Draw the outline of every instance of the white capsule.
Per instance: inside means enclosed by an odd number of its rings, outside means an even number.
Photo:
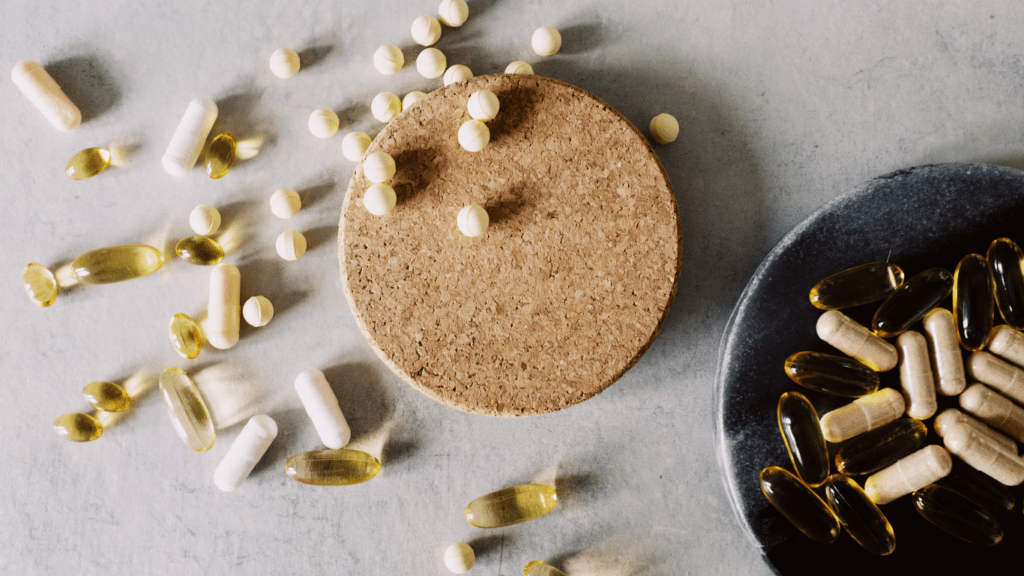
[[[503,72],[506,74],[519,74],[530,75],[534,74],[534,70],[530,64],[522,60],[518,60],[510,63]]]
[[[435,18],[429,15],[425,15],[415,19],[411,27],[411,36],[416,43],[425,46],[430,46],[437,42],[441,35],[441,27],[439,21]]]
[[[191,211],[189,219],[190,226],[198,235],[207,235],[215,233],[218,230],[221,223],[221,217],[218,210],[215,207],[207,205],[198,205]]]
[[[445,86],[458,82],[470,79],[473,77],[472,72],[466,65],[457,64],[450,67],[445,71],[443,80]]]
[[[966,424],[979,433],[983,434],[1006,451],[1016,453],[1017,449],[1015,440],[994,429],[983,422],[968,415],[955,408],[948,408],[935,417],[933,424],[936,433],[940,438],[945,436],[946,432],[957,424]]]
[[[344,415],[341,410],[337,399],[323,373],[319,370],[311,369],[300,373],[295,382],[295,388],[306,411],[312,421],[317,432],[324,445],[331,449],[341,449],[350,441],[351,432]]]
[[[359,131],[354,131],[345,135],[342,142],[342,152],[345,158],[354,162],[358,162],[364,155],[372,140],[366,133]]]
[[[476,237],[481,235],[485,232],[489,225],[489,216],[485,209],[479,205],[471,205],[461,209],[457,217],[457,225],[460,231],[467,237]]]
[[[374,54],[373,60],[375,68],[381,73],[387,75],[391,75],[397,73],[404,65],[404,55],[399,47],[392,45],[383,45],[378,48]]]
[[[215,266],[211,272],[206,336],[211,345],[219,349],[229,349],[237,343],[239,337],[240,317],[240,273],[237,267],[226,263],[222,263]]]
[[[1015,451],[1011,454],[1004,451],[994,442],[984,435],[979,433],[966,424],[957,424],[948,430],[944,438],[944,444],[949,451],[958,456],[969,465],[1008,486],[1015,486],[1024,482],[1024,462],[1017,455]]]
[[[416,63],[417,70],[423,77],[432,79],[441,76],[445,71],[447,64],[446,56],[439,50],[435,48],[426,48],[419,53]]]
[[[14,83],[25,96],[46,118],[57,129],[63,131],[69,131],[80,125],[82,117],[80,111],[74,103],[69,99],[49,73],[37,62],[26,60],[17,63],[12,70],[11,76]]]
[[[549,26],[542,26],[533,33],[531,40],[531,46],[536,54],[543,57],[551,56],[558,52],[561,46],[562,39],[560,33],[556,28]]]
[[[469,571],[475,563],[475,554],[471,546],[465,543],[460,542],[451,545],[446,551],[444,559],[446,567],[453,573],[458,574],[463,574]]]
[[[954,316],[949,310],[942,308],[935,308],[926,314],[923,319],[923,324],[928,341],[938,393],[948,396],[955,396],[961,393],[966,387],[966,377],[961,350],[958,339]]]
[[[214,483],[221,491],[230,492],[236,489],[242,484],[265,453],[278,434],[278,428],[275,421],[268,415],[256,415],[250,419],[234,441],[214,472]]]
[[[281,233],[276,240],[276,249],[280,257],[286,260],[293,261],[303,256],[307,248],[307,243],[304,235],[300,232],[293,230],[289,230]]]
[[[905,412],[905,398],[893,388],[883,388],[827,413],[821,417],[820,424],[824,438],[829,442],[838,443],[868,431],[875,429],[896,419]]]
[[[987,424],[1005,433],[1018,442],[1024,442],[1024,410],[1019,407],[1007,398],[981,384],[972,384],[959,397],[960,404],[963,409],[979,418]]]
[[[198,98],[191,101],[180,122],[162,159],[163,166],[167,172],[175,176],[183,176],[193,168],[218,115],[217,105],[211,100],[203,98]]]
[[[412,91],[405,95],[402,100],[402,108],[404,111],[427,95],[421,91]]]
[[[653,140],[662,145],[670,143],[677,139],[679,131],[679,124],[675,117],[666,113],[662,113],[654,117],[649,124],[649,133]]]
[[[371,102],[371,113],[379,122],[388,122],[400,113],[402,109],[401,101],[395,94],[388,92],[383,92],[376,95]]]
[[[925,337],[918,332],[909,330],[899,336],[897,343],[901,358],[899,368],[901,386],[906,402],[906,412],[909,417],[920,420],[929,418],[934,415],[937,409],[937,404],[935,384],[928,352],[928,345]]]
[[[336,113],[332,110],[326,108],[322,108],[313,111],[308,120],[308,128],[313,135],[319,138],[324,139],[332,137],[337,132],[340,122]]]
[[[300,57],[294,50],[283,48],[275,51],[270,58],[270,68],[273,74],[279,78],[286,79],[294,76],[300,70]]]
[[[474,92],[470,97],[467,104],[467,108],[469,113],[472,118],[485,122],[494,119],[499,111],[500,104],[496,95],[489,90],[484,89]]]
[[[394,207],[397,199],[395,191],[388,185],[383,183],[376,183],[368,187],[364,194],[363,203],[368,212],[376,216],[383,216],[390,212]]]
[[[1024,367],[1024,334],[1008,325],[1004,324],[994,327],[990,335],[987,346],[992,353],[1020,367]]]
[[[261,327],[267,325],[273,317],[274,309],[270,300],[263,296],[253,296],[248,299],[243,307],[242,314],[247,323],[254,327]]]
[[[490,134],[489,129],[485,123],[479,120],[471,119],[462,124],[458,132],[458,140],[462,148],[470,152],[478,152],[484,149],[489,142]]]
[[[372,183],[387,183],[394,176],[396,169],[394,159],[388,154],[382,151],[377,151],[366,156],[363,162],[363,172],[365,177]]]
[[[863,488],[871,500],[879,505],[885,504],[934,482],[948,475],[952,468],[952,459],[948,451],[940,446],[930,445],[909,455],[890,466],[869,476]]]
[[[289,219],[295,216],[301,208],[301,199],[299,195],[295,190],[284,188],[278,190],[273,193],[270,199],[270,205],[272,213],[279,218],[285,219]]]
[[[874,370],[881,372],[887,371],[897,366],[899,355],[895,346],[874,334],[868,329],[837,310],[829,310],[821,315],[816,325],[816,330],[819,338],[845,353],[860,361]]]
[[[1020,404],[1024,404],[1024,370],[987,352],[974,352],[968,358],[966,365],[967,374]]]
[[[442,0],[439,9],[439,15],[441,22],[450,27],[459,27],[463,25],[468,17],[468,4],[463,0]]]

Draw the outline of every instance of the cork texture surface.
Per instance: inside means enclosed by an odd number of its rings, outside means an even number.
[[[392,182],[398,205],[385,217],[370,216],[361,203],[368,184],[359,165],[353,175],[343,205],[339,230],[339,259],[344,292],[361,330],[379,357],[404,380],[433,399],[460,410],[495,416],[527,416],[552,412],[586,400],[608,387],[637,362],[656,336],[678,287],[681,265],[681,224],[674,193],[663,168],[644,136],[620,114],[588,92],[560,81],[537,76],[500,74],[473,78],[433,92],[388,123],[367,151],[383,150],[395,158],[397,169]],[[470,94],[481,89],[490,89],[500,100],[500,114],[488,123],[491,143],[478,154],[463,150],[456,139]],[[456,216],[463,205],[483,204],[492,222],[483,237],[467,238],[457,229]]]

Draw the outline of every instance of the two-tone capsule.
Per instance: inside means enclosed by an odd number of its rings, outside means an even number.
[[[175,367],[170,367],[163,371],[159,378],[159,388],[169,417],[176,433],[188,447],[198,452],[205,452],[213,446],[216,436],[213,421],[203,399],[195,385],[185,372]]]
[[[921,421],[910,418],[900,418],[876,429],[862,434],[847,442],[836,454],[835,460],[837,471],[847,475],[857,475],[870,474],[889,466],[919,449],[924,443],[928,433],[927,428]]]
[[[882,303],[874,315],[871,328],[874,333],[883,338],[897,336],[908,329],[929,311],[939,305],[952,291],[953,279],[947,270],[935,268],[920,273],[908,280]]]
[[[365,452],[349,449],[331,449],[305,452],[294,455],[287,460],[285,468],[288,477],[301,483],[322,486],[339,486],[356,484],[368,481],[376,476],[380,469],[379,459]]]
[[[815,487],[821,484],[827,478],[830,467],[828,450],[815,409],[807,398],[796,392],[786,392],[781,395],[777,408],[777,421],[793,466],[800,478],[810,486]]]
[[[791,472],[777,466],[771,466],[762,470],[759,476],[761,490],[770,503],[799,530],[814,541],[824,544],[835,542],[841,532],[840,524],[835,514],[819,496]]]
[[[961,259],[954,272],[953,298],[953,310],[955,314],[958,339],[963,348],[973,351],[979,351],[984,347],[993,326],[995,303],[991,279],[986,259],[979,254],[969,254]]]
[[[961,494],[938,484],[933,484],[914,492],[913,499],[915,507],[921,516],[939,528],[956,537],[975,545],[990,546],[997,544],[1003,539],[1004,532],[998,520],[989,512]]]
[[[995,289],[995,298],[997,306],[1004,321],[1012,327],[1019,330],[1024,329],[1024,253],[1018,245],[1008,238],[1000,238],[991,243],[986,253],[986,259]]]
[[[88,252],[75,259],[71,265],[74,277],[81,282],[88,284],[104,284],[130,280],[146,276],[159,270],[163,263],[163,257],[159,250],[149,245],[136,244],[107,247]]]
[[[815,352],[805,351],[796,353],[786,359],[784,368],[787,375],[795,382],[809,389],[845,397],[860,397],[874,392],[879,388],[880,380],[877,372],[860,362],[851,358]]]
[[[472,525],[479,528],[495,528],[507,526],[539,518],[552,511],[557,502],[557,494],[551,487],[541,484],[523,484],[496,491],[476,498],[465,508],[466,520]]]
[[[871,553],[884,556],[893,553],[896,545],[893,528],[885,516],[857,483],[842,474],[833,474],[827,478],[824,484],[826,502],[836,515],[848,534],[859,544]]]
[[[818,282],[811,290],[809,296],[811,304],[820,309],[842,309],[861,305],[885,299],[904,283],[904,272],[894,264],[882,262],[873,262],[852,267],[832,275]]]

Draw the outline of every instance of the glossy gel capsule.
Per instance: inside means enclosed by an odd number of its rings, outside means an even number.
[[[552,566],[542,561],[536,560],[528,563],[524,568],[523,572],[524,576],[566,576],[563,572]]]
[[[211,272],[209,291],[207,330],[206,336],[211,345],[219,349],[229,349],[238,342],[241,317],[240,294],[240,273],[237,267],[230,264],[222,263],[216,265]]]
[[[98,381],[87,384],[83,389],[83,395],[88,403],[98,410],[106,412],[121,412],[128,409],[130,405],[130,395],[120,386],[112,382]]]
[[[777,422],[792,463],[799,477],[812,488],[818,486],[827,478],[830,468],[830,461],[826,442],[823,436],[816,411],[808,399],[798,392],[786,392],[781,395],[777,408]]]
[[[824,484],[825,500],[836,515],[848,534],[859,544],[871,553],[883,556],[890,554],[895,550],[896,543],[893,528],[885,516],[857,483],[842,474],[833,474],[827,478]]]
[[[295,381],[295,388],[303,405],[324,445],[332,449],[339,449],[347,445],[351,437],[351,431],[334,393],[322,371],[311,369],[299,374]]]
[[[278,428],[276,422],[268,415],[256,415],[251,418],[235,440],[214,472],[214,483],[221,491],[230,492],[236,489],[242,484],[265,453],[278,434]]]
[[[786,359],[784,367],[786,374],[795,382],[809,389],[840,396],[856,398],[875,392],[881,383],[878,373],[862,363],[852,358],[815,352],[804,351],[796,353]]]
[[[305,452],[291,456],[286,463],[286,473],[288,477],[301,483],[320,486],[341,486],[362,483],[374,478],[380,470],[380,463],[378,459],[365,452],[349,449],[332,449]]]
[[[55,432],[62,437],[70,441],[79,442],[86,442],[94,440],[100,437],[103,431],[103,426],[96,418],[88,414],[80,413],[69,413],[58,417],[53,424]]]
[[[68,162],[65,169],[66,175],[73,180],[84,180],[97,175],[105,170],[111,163],[111,154],[109,150],[97,147],[82,150],[75,154]]]
[[[778,466],[771,466],[762,470],[759,476],[761,490],[770,503],[774,507],[798,529],[812,540],[824,544],[830,544],[838,538],[841,529],[839,521],[835,514],[817,494],[790,472]]]
[[[1000,524],[994,515],[963,495],[941,485],[933,484],[914,492],[912,497],[915,507],[921,516],[937,527],[956,537],[975,545],[992,546],[1003,540],[1004,532]]]
[[[175,244],[175,253],[182,259],[192,264],[207,266],[218,264],[225,257],[225,251],[216,241],[209,237],[198,235],[182,238]]]
[[[999,513],[1007,512],[1013,509],[1015,505],[1015,497],[1011,489],[988,475],[977,470],[959,458],[954,458],[953,467],[949,475],[942,479],[937,483],[956,492],[989,511]]]
[[[846,354],[858,360],[874,370],[880,372],[888,371],[897,366],[899,357],[898,352],[894,346],[838,310],[830,310],[821,315],[816,324],[816,332],[821,339]]]
[[[23,270],[22,274],[23,286],[32,302],[41,307],[49,307],[55,302],[58,292],[58,288],[55,276],[50,270],[38,263],[29,263]]]
[[[162,159],[163,166],[167,172],[175,176],[183,176],[193,168],[201,152],[218,114],[217,105],[211,100],[203,98],[198,98],[191,101],[180,122]]]
[[[539,518],[550,512],[558,502],[555,490],[548,486],[540,484],[522,484],[493,492],[474,499],[465,509],[466,520],[472,525],[479,528],[499,528]]]
[[[1024,253],[1016,243],[1008,238],[1000,238],[991,243],[986,253],[986,259],[995,289],[995,300],[1001,315],[1005,322],[1012,327],[1019,330],[1024,329]]]
[[[159,388],[169,417],[176,433],[188,447],[198,452],[205,452],[213,446],[216,436],[212,418],[203,399],[195,385],[185,372],[175,367],[170,367],[163,371],[159,378]]]
[[[218,179],[226,175],[234,165],[237,159],[237,144],[235,139],[231,134],[223,133],[214,137],[206,149],[204,157],[204,165],[208,176],[212,179]]]
[[[160,269],[163,263],[162,253],[154,247],[146,245],[123,245],[98,249],[85,253],[74,260],[71,265],[74,277],[81,282],[88,284],[104,284],[125,281],[149,275]]]
[[[169,338],[172,346],[179,355],[186,359],[194,359],[201,353],[203,338],[199,324],[189,316],[182,313],[173,315],[168,328]]]
[[[904,283],[904,274],[901,268],[891,263],[873,262],[852,267],[832,275],[822,280],[811,289],[809,297],[812,305],[823,310],[849,308],[885,299]]]
[[[919,449],[925,442],[928,432],[927,427],[921,421],[910,418],[900,418],[876,429],[859,435],[843,445],[836,454],[835,461],[837,472],[848,475],[858,475],[871,474],[889,466]]]
[[[952,291],[953,279],[947,270],[935,268],[920,273],[908,280],[882,303],[873,318],[871,328],[874,333],[883,338],[897,336],[908,329],[929,311],[939,305]]]
[[[995,305],[991,279],[986,260],[982,255],[970,254],[961,259],[954,272],[953,297],[953,309],[956,319],[957,334],[961,346],[967,350],[978,351],[985,346],[993,325]]]

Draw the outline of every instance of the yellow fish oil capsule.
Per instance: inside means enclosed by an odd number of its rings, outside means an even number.
[[[830,544],[838,538],[841,528],[835,514],[819,496],[790,472],[778,466],[771,466],[762,470],[759,476],[761,490],[771,505],[775,508],[797,528],[812,540],[824,544]]]
[[[73,180],[84,180],[96,176],[105,170],[111,164],[111,154],[109,150],[97,147],[82,150],[74,155],[68,162],[66,166],[66,175]]]
[[[1017,244],[1008,238],[1000,238],[991,243],[986,253],[986,259],[995,289],[995,301],[1002,317],[1007,324],[1018,330],[1024,329],[1024,253]]]
[[[989,351],[998,356],[1018,366],[1024,367],[1024,334],[1007,325],[1003,324],[995,327],[992,331],[988,344]]]
[[[552,566],[542,561],[536,560],[528,563],[525,567],[523,572],[524,576],[566,576],[563,572]]]
[[[241,317],[240,292],[240,284],[241,280],[238,268],[230,264],[222,263],[216,265],[211,272],[208,307],[207,312],[207,338],[211,345],[219,349],[229,349],[238,342]]]
[[[180,122],[162,159],[163,166],[168,173],[175,176],[184,176],[193,168],[202,150],[203,146],[218,115],[218,106],[211,100],[200,97],[191,101]]]
[[[904,274],[901,268],[893,264],[881,262],[872,262],[847,269],[832,275],[818,282],[811,290],[809,296],[811,304],[820,309],[827,310],[853,307],[885,299],[904,283]]]
[[[1024,461],[1019,458],[1015,451],[1011,453],[1006,453],[984,435],[977,432],[965,424],[957,424],[948,430],[943,438],[944,444],[948,450],[976,469],[988,475],[1007,486],[1015,486],[1024,481]]]
[[[179,313],[172,317],[169,327],[169,335],[170,341],[176,352],[185,359],[194,359],[200,354],[203,341],[202,332],[197,322],[187,315],[182,313]]]
[[[777,408],[777,422],[792,463],[799,477],[812,488],[820,485],[828,477],[830,466],[828,450],[815,409],[807,398],[796,392],[786,392],[781,395]]]
[[[974,352],[968,358],[966,364],[968,375],[996,390],[1019,403],[1024,404],[1024,369],[1020,368],[986,352]]]
[[[496,491],[476,498],[465,508],[466,520],[472,525],[479,528],[495,528],[507,526],[539,518],[550,512],[558,502],[555,490],[543,484],[523,484]]]
[[[794,382],[812,390],[847,397],[860,397],[875,392],[881,383],[877,372],[860,362],[851,358],[815,352],[797,352],[785,360],[785,372]]]
[[[886,504],[935,482],[949,474],[952,467],[952,458],[947,450],[939,446],[930,445],[869,476],[865,483],[865,491],[872,501],[879,505]]]
[[[956,318],[957,335],[961,346],[967,350],[978,351],[984,347],[993,326],[995,303],[989,271],[985,258],[977,254],[969,254],[961,259],[954,272],[953,291],[953,308]]]
[[[122,387],[112,382],[98,381],[87,384],[83,389],[83,394],[86,400],[96,409],[106,412],[121,412],[128,409],[130,405],[130,396]]]
[[[900,335],[897,340],[897,344],[901,357],[899,372],[901,387],[904,394],[907,406],[907,415],[916,419],[927,419],[934,415],[937,409],[936,387],[931,367],[931,363],[928,353],[928,345],[925,337],[918,332],[909,330]]]
[[[857,483],[841,474],[833,474],[824,482],[825,500],[836,515],[848,534],[859,544],[871,553],[883,556],[890,554],[895,550],[896,543],[893,528],[885,516]]]
[[[230,492],[238,488],[245,480],[262,457],[278,434],[278,428],[276,422],[268,415],[255,415],[249,419],[246,425],[234,441],[214,472],[214,483],[221,491]]]
[[[921,516],[939,528],[956,537],[975,545],[990,546],[997,544],[1003,539],[1004,531],[996,518],[989,512],[961,494],[938,484],[933,484],[914,492],[913,499],[915,507]]]
[[[922,320],[931,356],[937,392],[947,396],[955,396],[961,393],[966,387],[966,379],[961,350],[957,335],[956,323],[952,312],[943,308],[935,308],[927,313]]]
[[[11,76],[14,83],[29,100],[47,119],[57,130],[66,131],[71,130],[80,125],[82,117],[80,110],[71,101],[52,77],[41,65],[33,61],[26,60],[17,63],[12,70]]]
[[[159,270],[163,263],[163,257],[159,250],[151,246],[137,244],[107,247],[88,252],[75,259],[71,264],[74,277],[81,282],[88,284],[104,284],[130,280],[146,276]]]
[[[1007,398],[981,384],[974,384],[966,389],[959,397],[961,407],[987,424],[1005,433],[1018,442],[1024,442],[1024,410],[1019,407]]]
[[[957,458],[953,462],[953,467],[951,473],[937,483],[956,492],[979,505],[984,509],[992,512],[1001,513],[1011,511],[1015,504],[1015,497],[1010,488],[976,469]]]
[[[848,476],[870,474],[887,467],[919,449],[924,443],[928,433],[927,428],[921,421],[909,418],[901,418],[874,430],[862,434],[847,442],[836,454],[835,460],[837,471]]]
[[[181,239],[176,243],[175,252],[179,257],[193,264],[209,266],[217,264],[223,260],[225,253],[224,249],[214,240],[205,236],[196,235]]]
[[[874,315],[871,328],[874,333],[883,338],[897,336],[908,329],[929,311],[939,305],[952,291],[953,279],[947,270],[935,268],[920,273],[908,280],[882,303]]]
[[[36,304],[41,307],[47,307],[51,305],[55,302],[57,296],[58,290],[56,279],[50,270],[38,263],[29,263],[23,270],[23,285],[30,299]]]
[[[905,400],[901,393],[891,388],[884,388],[825,414],[820,421],[823,434],[827,441],[837,443],[875,429],[896,419],[905,412]]]
[[[884,372],[896,367],[899,357],[898,352],[894,346],[841,312],[834,310],[830,310],[821,315],[816,325],[816,332],[821,339],[846,354],[860,361],[875,371]]]
[[[188,447],[198,452],[205,452],[213,446],[216,436],[212,419],[204,401],[195,385],[186,373],[177,368],[171,367],[163,371],[159,378],[159,388],[169,417],[176,432]]]
[[[941,439],[950,428],[961,423],[969,426],[979,433],[983,434],[1006,451],[1016,453],[1017,449],[1016,442],[1004,434],[990,427],[986,424],[954,408],[948,408],[938,415],[932,423],[936,433]]]
[[[213,138],[207,148],[204,157],[204,165],[208,176],[212,179],[219,179],[228,173],[235,163],[237,159],[237,146],[235,138],[231,135],[226,133],[222,133]]]
[[[94,440],[100,437],[103,431],[103,426],[97,419],[90,415],[81,413],[69,413],[56,418],[53,425],[57,434],[68,440],[76,442],[86,442]]]
[[[289,478],[304,484],[323,486],[341,486],[361,483],[373,479],[380,471],[380,463],[378,459],[362,451],[347,449],[332,449],[305,452],[291,456],[286,463],[286,473]]]

